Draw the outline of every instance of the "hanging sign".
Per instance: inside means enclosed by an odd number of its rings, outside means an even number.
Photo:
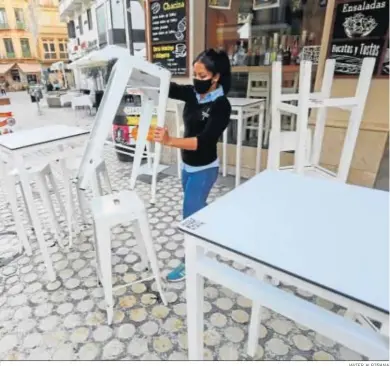
[[[253,0],[253,10],[261,10],[273,8],[281,6],[280,5],[280,1],[278,0]]]
[[[224,9],[228,10],[231,9],[231,4],[232,0],[208,0],[208,4],[209,8],[220,9]]]
[[[329,54],[328,57],[336,60],[336,65],[335,74],[342,75],[359,75],[362,62],[365,57],[374,57],[376,61],[374,72],[374,76],[385,75],[383,73],[388,63],[387,48],[387,36],[389,24],[389,0],[355,0],[351,1],[337,0],[334,13],[333,29],[328,50]]]

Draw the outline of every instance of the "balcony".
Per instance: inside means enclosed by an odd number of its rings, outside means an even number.
[[[25,30],[27,29],[26,24],[27,23],[18,21],[17,23],[16,21],[16,29],[21,30]]]
[[[16,52],[6,52],[6,58],[10,59],[14,59],[16,58],[15,53]]]
[[[0,23],[0,30],[3,29],[9,29],[9,27],[8,23]]]
[[[60,0],[58,9],[59,9],[60,20],[65,22],[67,17],[68,17],[72,18],[75,11],[80,9],[82,6],[82,4],[89,4],[89,0]]]

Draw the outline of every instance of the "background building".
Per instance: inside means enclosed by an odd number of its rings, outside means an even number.
[[[67,36],[66,25],[60,22],[58,12],[58,0],[0,0],[0,78],[7,80],[11,90],[19,90],[23,88],[30,82],[36,82],[40,80],[41,72],[47,70],[51,64],[60,61],[65,61],[68,59],[67,50]]]

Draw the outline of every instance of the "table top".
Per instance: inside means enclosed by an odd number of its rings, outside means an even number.
[[[257,104],[261,102],[264,102],[265,99],[263,98],[264,99],[258,98],[260,99],[248,98],[228,98],[229,101],[232,107],[246,107]]]
[[[10,150],[16,150],[46,143],[57,141],[77,136],[89,134],[90,132],[77,127],[62,125],[51,125],[49,126],[40,127],[32,129],[18,131],[14,133],[0,136],[0,146]]]
[[[389,193],[318,178],[300,176],[294,173],[277,171],[264,171],[181,223],[179,228],[184,232],[278,270],[368,306],[381,312],[389,313]]]

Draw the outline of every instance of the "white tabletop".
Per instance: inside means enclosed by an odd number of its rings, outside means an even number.
[[[90,132],[80,128],[66,125],[51,125],[48,126],[25,130],[18,131],[14,133],[0,136],[0,146],[10,150],[15,150],[51,142],[66,139],[72,137],[88,134]]]
[[[257,104],[264,101],[265,99],[244,98],[243,98],[228,98],[229,101],[232,107],[247,107],[252,105]]]
[[[256,176],[181,223],[180,230],[279,270],[369,306],[385,313],[389,313],[389,193],[345,184],[334,181],[306,177],[287,172],[267,171]],[[190,225],[191,219],[196,220]]]

